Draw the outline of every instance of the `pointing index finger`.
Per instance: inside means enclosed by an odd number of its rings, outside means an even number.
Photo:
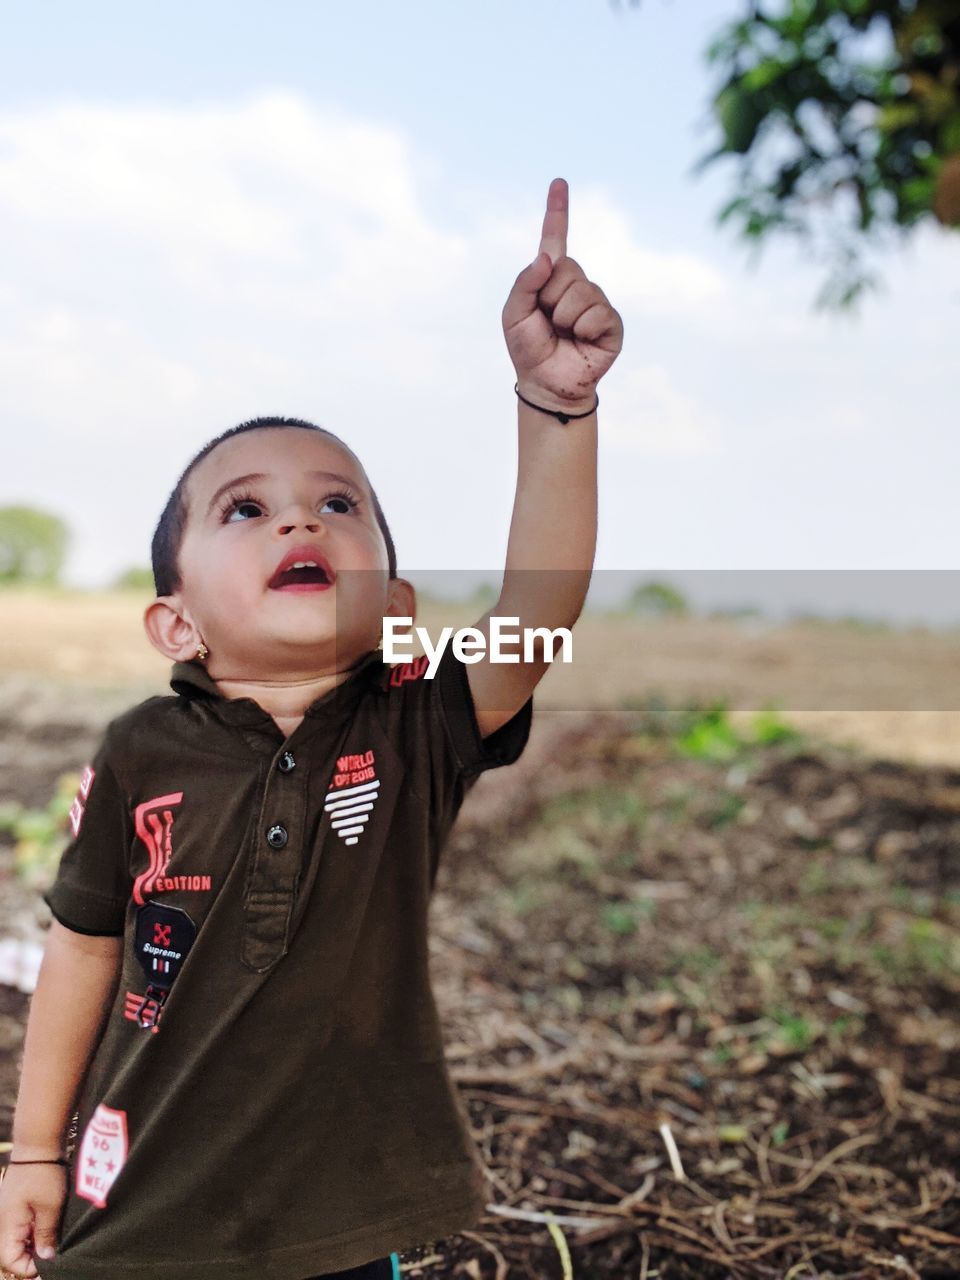
[[[552,181],[548,192],[546,213],[544,218],[539,253],[547,252],[554,264],[567,253],[567,239],[569,198],[568,185],[565,179],[557,178]]]

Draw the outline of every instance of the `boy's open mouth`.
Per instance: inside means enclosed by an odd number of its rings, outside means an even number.
[[[293,548],[286,554],[268,583],[269,589],[296,592],[326,590],[332,586],[335,579],[335,574],[325,558],[311,546],[298,546]]]

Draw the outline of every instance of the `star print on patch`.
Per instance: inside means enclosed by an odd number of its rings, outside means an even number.
[[[75,1188],[77,1195],[89,1200],[98,1208],[106,1208],[109,1191],[126,1161],[128,1146],[127,1111],[112,1108],[101,1102],[97,1107],[85,1130],[77,1160]]]
[[[324,809],[331,817],[331,826],[347,845],[356,845],[376,802],[380,782],[376,776],[374,752],[369,750],[361,753],[344,755],[338,758],[335,772],[325,798]]]

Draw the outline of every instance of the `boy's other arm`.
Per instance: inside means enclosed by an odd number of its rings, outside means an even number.
[[[547,410],[589,415],[565,423],[518,400],[518,478],[502,587],[496,604],[474,624],[488,640],[484,657],[466,668],[480,734],[486,738],[505,723],[523,706],[550,664],[544,656],[514,663],[492,662],[489,655],[489,617],[518,617],[520,628],[571,628],[582,610],[592,572],[597,534],[597,445],[596,385],[622,349],[623,322],[600,288],[588,280],[579,264],[567,256],[568,194],[566,181],[556,178],[549,189],[538,258],[518,276],[502,312],[503,330],[522,396]]]
[[[24,1046],[19,1093],[13,1126],[13,1148],[11,1155],[14,1159],[49,1158],[62,1155],[66,1132],[74,1110],[76,1098],[114,998],[122,963],[123,937],[83,935],[67,928],[54,919],[50,927],[37,983],[31,1002]]]

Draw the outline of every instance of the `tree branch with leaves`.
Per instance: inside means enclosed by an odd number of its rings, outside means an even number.
[[[723,74],[712,105],[723,136],[722,143],[696,163],[695,173],[722,158],[739,157],[738,191],[719,213],[719,221],[737,223],[744,238],[758,246],[773,232],[794,235],[828,262],[831,272],[817,300],[818,307],[848,308],[876,278],[865,269],[861,255],[868,244],[904,237],[922,221],[953,229],[960,227],[960,4],[953,0],[792,0],[786,5],[753,0],[744,16],[723,29],[706,50],[708,62]]]

